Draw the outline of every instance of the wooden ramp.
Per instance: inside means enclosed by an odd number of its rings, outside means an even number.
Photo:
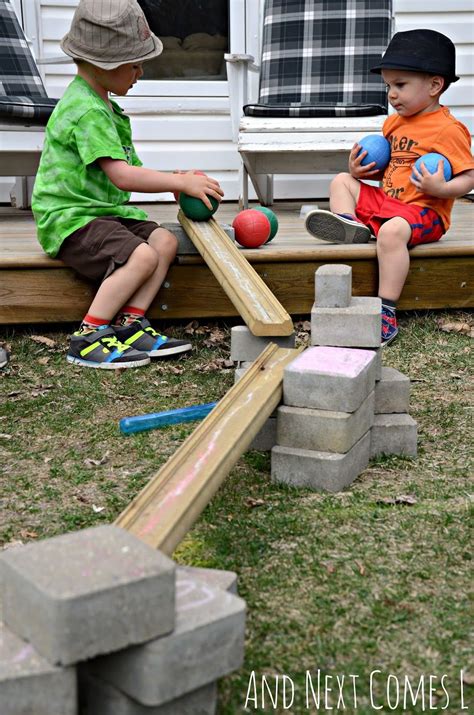
[[[254,363],[146,486],[117,519],[115,523],[152,546],[170,555],[197,519],[229,472],[281,400],[284,367],[296,358],[302,349],[282,349],[271,342]]]
[[[214,218],[206,222],[198,222],[188,219],[181,209],[178,214],[179,221],[209,267],[222,288],[246,323],[250,331],[257,336],[287,336],[292,334],[294,330],[293,323],[289,315],[254,269],[226,234]]]

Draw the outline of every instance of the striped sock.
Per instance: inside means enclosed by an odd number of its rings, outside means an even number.
[[[125,305],[119,312],[114,320],[113,325],[118,326],[124,327],[129,325],[136,320],[144,317],[146,312],[142,309],[131,305]]]
[[[95,331],[103,327],[108,325],[110,321],[107,319],[99,318],[90,314],[86,314],[83,319],[78,329],[75,333],[77,335],[83,334],[87,334]]]

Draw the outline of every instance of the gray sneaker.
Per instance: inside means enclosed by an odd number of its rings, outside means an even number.
[[[120,342],[112,328],[107,326],[86,334],[76,333],[71,336],[67,362],[85,367],[105,369],[111,370],[115,369],[141,367],[150,363],[150,358],[146,353],[138,351]]]
[[[8,364],[9,357],[8,353],[6,349],[2,347],[0,347],[0,369],[4,367]]]
[[[305,227],[308,232],[315,237],[333,243],[343,244],[364,243],[368,243],[371,237],[371,232],[369,228],[358,221],[339,214],[335,214],[329,211],[318,209],[309,212],[306,216],[305,223]]]

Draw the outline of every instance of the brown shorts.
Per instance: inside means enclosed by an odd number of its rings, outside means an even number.
[[[150,235],[160,225],[152,221],[143,221],[118,217],[100,217],[93,220],[67,237],[63,243],[57,256],[67,265],[73,268],[79,273],[89,279],[102,281],[107,277],[118,267],[124,264],[136,248],[143,243],[147,242]]]

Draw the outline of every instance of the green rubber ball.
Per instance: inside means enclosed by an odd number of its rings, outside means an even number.
[[[208,209],[202,200],[188,195],[182,192],[179,194],[179,204],[185,215],[189,218],[196,221],[205,221],[209,220],[219,207],[219,202],[213,197],[208,197],[212,205],[212,210]]]
[[[272,210],[267,207],[261,206],[256,206],[255,209],[260,211],[264,213],[267,217],[270,223],[271,228],[270,235],[266,242],[267,244],[274,238],[277,233],[279,225],[278,220],[276,214]]]

